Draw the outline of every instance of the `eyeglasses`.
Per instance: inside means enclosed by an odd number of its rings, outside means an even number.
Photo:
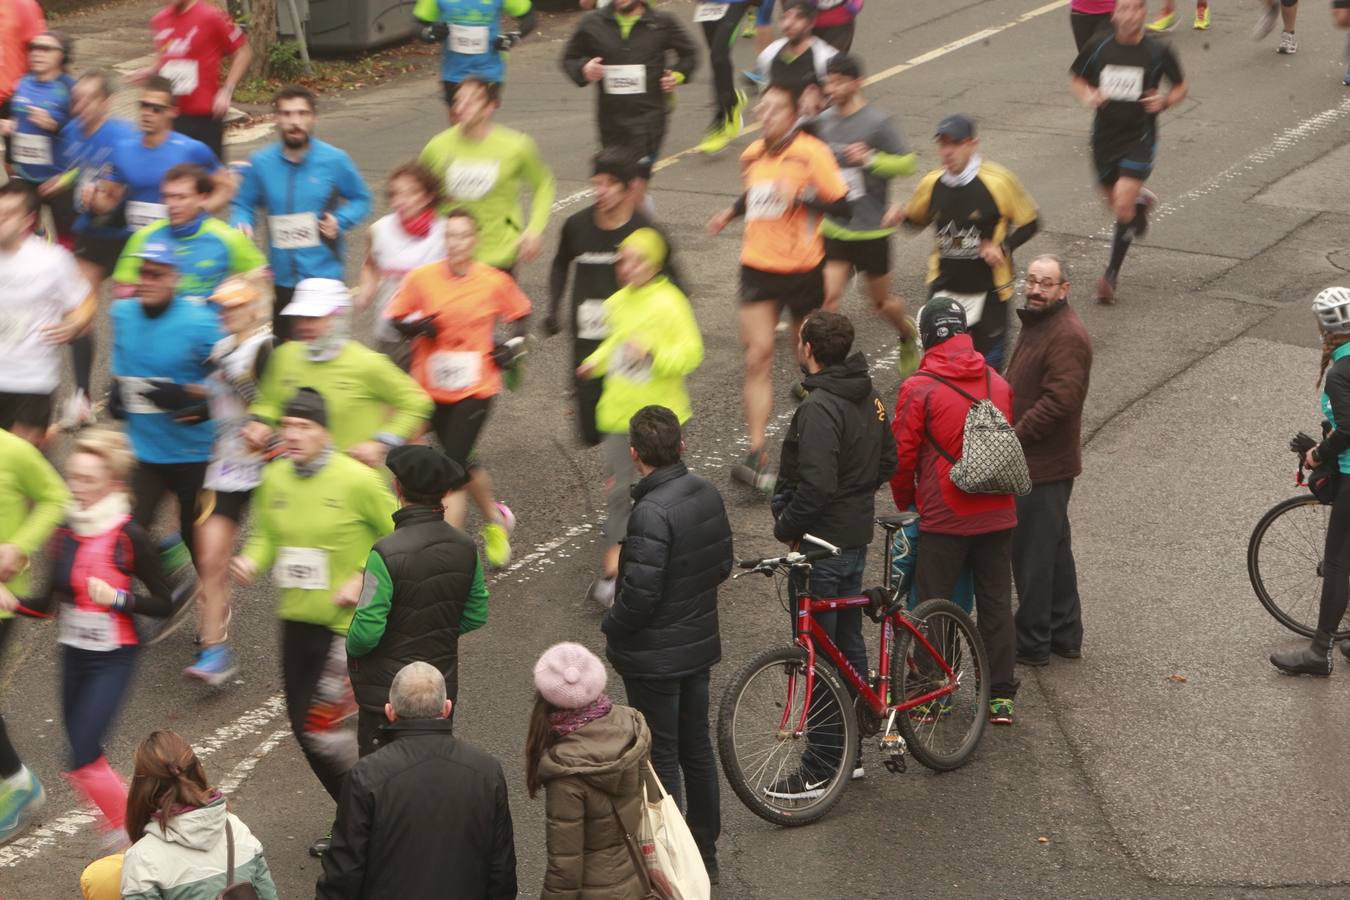
[[[1023,280],[1023,287],[1043,287],[1048,288],[1060,285],[1066,283],[1063,281],[1057,281],[1046,278],[1042,279],[1032,277],[1028,277]]]
[[[166,111],[170,108],[168,105],[155,103],[147,101],[140,101],[139,104],[140,109],[145,110],[152,111],[156,113],[162,113]]]

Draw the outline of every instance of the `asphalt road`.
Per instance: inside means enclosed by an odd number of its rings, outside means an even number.
[[[1070,99],[1065,72],[1073,51],[1064,0],[875,0],[864,13],[856,50],[880,79],[867,95],[897,115],[926,167],[937,164],[926,137],[941,114],[962,110],[979,118],[985,154],[1014,170],[1040,202],[1044,230],[1024,252],[1057,251],[1070,261],[1078,306],[1096,342],[1096,368],[1088,401],[1086,466],[1072,506],[1087,627],[1084,660],[1024,673],[1014,728],[990,731],[968,767],[940,777],[916,767],[891,776],[868,747],[866,776],[820,824],[784,831],[757,820],[724,790],[720,898],[1067,897],[1350,896],[1350,841],[1340,826],[1350,790],[1338,781],[1350,725],[1342,674],[1325,681],[1282,679],[1265,654],[1294,640],[1258,607],[1245,576],[1246,535],[1262,510],[1294,491],[1285,443],[1291,431],[1315,426],[1317,353],[1308,302],[1320,287],[1346,279],[1350,263],[1349,98],[1340,84],[1342,40],[1317,0],[1304,4],[1299,55],[1285,58],[1247,38],[1258,3],[1218,4],[1213,31],[1172,35],[1191,84],[1190,99],[1165,115],[1154,187],[1163,203],[1151,233],[1130,252],[1114,309],[1086,301],[1107,254],[1108,218],[1093,192],[1086,145],[1089,116]],[[543,342],[531,360],[526,387],[497,405],[481,450],[517,517],[516,563],[493,577],[490,624],[463,641],[458,733],[500,757],[511,782],[522,893],[536,893],[544,864],[542,801],[526,797],[520,770],[533,659],[551,642],[573,638],[601,650],[597,611],[582,598],[599,557],[600,459],[575,445],[565,397],[570,353],[562,336]],[[318,868],[304,850],[333,812],[290,737],[280,708],[272,598],[261,588],[238,596],[234,632],[245,665],[237,683],[218,691],[180,680],[193,652],[186,634],[143,654],[135,688],[107,749],[125,772],[134,743],[153,727],[174,727],[195,741],[209,770],[262,841],[284,897],[307,896]],[[683,89],[665,152],[676,155],[653,182],[658,213],[679,247],[708,354],[692,385],[697,421],[689,442],[693,465],[725,488],[741,556],[773,550],[767,508],[726,478],[740,444],[739,355],[734,322],[738,232],[710,239],[702,223],[738,190],[734,149],[711,161],[689,154],[708,118],[706,67]],[[71,896],[80,868],[97,854],[98,836],[59,777],[64,755],[52,631],[31,623],[3,678],[3,703],[15,742],[50,790],[45,827],[0,850],[0,895],[9,900]],[[557,224],[580,204],[593,144],[592,97],[563,79],[555,64],[571,18],[555,17],[513,55],[501,121],[533,133],[559,177]],[[445,123],[433,76],[428,74],[323,103],[320,135],[350,150],[373,186]],[[786,618],[762,582],[740,581],[723,591],[724,662],[713,672],[715,696],[741,662],[788,636]],[[894,394],[890,331],[854,296],[847,300],[884,397]],[[920,298],[927,237],[895,240],[896,273],[906,297]],[[545,300],[546,259],[524,268],[521,282],[537,302]],[[783,387],[796,367],[783,345],[776,376]],[[790,410],[780,390],[780,423]]]

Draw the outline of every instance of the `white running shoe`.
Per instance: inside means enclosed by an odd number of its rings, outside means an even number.
[[[1291,55],[1297,53],[1297,43],[1294,32],[1287,31],[1282,31],[1277,53]]]

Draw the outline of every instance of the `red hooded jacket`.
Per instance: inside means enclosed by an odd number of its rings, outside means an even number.
[[[965,397],[935,379],[915,373],[901,384],[893,424],[899,463],[890,484],[897,509],[904,510],[917,503],[921,532],[961,535],[983,534],[1013,528],[1016,523],[1014,495],[968,494],[955,487],[950,480],[951,463],[935,450],[925,433],[925,428],[949,455],[959,460],[962,456],[964,425],[971,403]],[[982,399],[988,390],[996,407],[1011,421],[1013,393],[1005,379],[986,365],[983,355],[974,351],[970,335],[961,333],[926,351],[918,372],[931,372],[955,384],[970,395]]]

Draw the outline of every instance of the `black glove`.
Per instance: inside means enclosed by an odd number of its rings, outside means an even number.
[[[201,403],[204,399],[199,395],[191,393],[185,385],[181,385],[164,379],[149,379],[154,387],[144,392],[144,398],[161,409],[167,411],[179,411],[187,407]]]
[[[549,314],[543,320],[541,324],[541,331],[545,337],[550,337],[559,333],[561,329],[560,323],[557,316],[553,314]]]
[[[435,339],[439,331],[435,315],[414,319],[407,318],[393,321],[393,327],[409,339],[420,336]]]
[[[116,420],[121,421],[126,419],[126,412],[121,395],[119,382],[114,378],[109,387],[107,397],[107,408],[110,415]]]
[[[449,24],[442,22],[438,22],[426,25],[421,31],[420,36],[421,40],[427,43],[439,43],[444,41],[448,37],[449,31]]]
[[[782,491],[773,494],[770,500],[770,507],[772,516],[775,520],[779,518],[789,505],[795,492],[785,487]]]
[[[1290,440],[1289,445],[1290,450],[1303,458],[1308,451],[1318,444],[1312,437],[1301,431]]]
[[[520,354],[522,342],[513,343],[509,342],[496,342],[490,354],[491,359],[498,369],[505,371],[515,365]]]
[[[519,32],[504,32],[499,34],[494,44],[494,50],[501,52],[510,51],[514,45],[520,41],[522,37]]]

